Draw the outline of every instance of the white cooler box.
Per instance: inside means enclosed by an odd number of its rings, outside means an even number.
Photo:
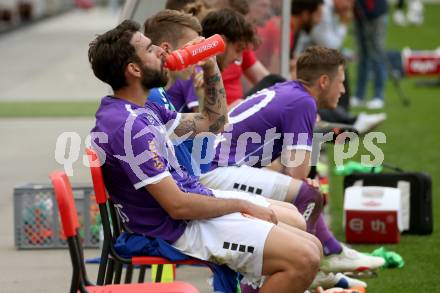
[[[397,243],[400,239],[400,233],[404,228],[404,219],[401,204],[401,193],[399,189],[395,188],[370,186],[366,187],[357,186],[353,186],[345,189],[344,202],[344,218],[343,222],[345,226],[346,236],[347,243]]]

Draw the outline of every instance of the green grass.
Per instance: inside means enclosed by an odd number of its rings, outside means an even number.
[[[396,245],[384,245],[387,249],[398,252],[404,259],[406,263],[403,269],[385,269],[380,271],[378,278],[368,279],[368,292],[439,292],[438,276],[440,261],[440,231],[439,227],[440,219],[438,194],[436,186],[440,178],[439,150],[440,144],[440,126],[438,113],[440,108],[440,88],[421,88],[415,86],[415,78],[405,78],[401,84],[404,91],[411,98],[411,104],[408,108],[401,104],[393,86],[389,81],[386,91],[386,107],[384,111],[388,114],[388,119],[377,130],[386,133],[387,143],[380,146],[385,156],[385,162],[396,165],[406,170],[428,172],[433,178],[433,197],[434,233],[428,236],[402,235],[400,243]],[[390,18],[387,40],[387,48],[400,49],[407,46],[413,49],[434,49],[440,46],[440,40],[438,32],[440,25],[440,5],[425,5],[425,24],[421,27],[407,27],[403,28],[394,26]],[[345,239],[342,227],[342,203],[343,193],[342,178],[331,175],[331,194],[330,207],[332,215],[332,229],[338,239]],[[359,250],[370,252],[381,245],[355,245]],[[360,155],[370,153],[361,147],[359,152],[354,159],[360,161]],[[333,159],[333,148],[329,148],[328,158]],[[354,81],[354,67],[350,67],[351,76]],[[347,43],[351,46],[353,40],[349,39]]]
[[[91,101],[65,102],[53,102],[47,101],[45,102],[0,102],[0,118],[29,117],[93,117],[99,105],[99,101],[89,102]]]

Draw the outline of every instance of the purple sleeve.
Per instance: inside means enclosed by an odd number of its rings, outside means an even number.
[[[181,117],[182,114],[175,111],[169,110],[163,106],[155,104],[152,105],[156,108],[156,112],[159,114],[161,121],[165,126],[167,130],[168,135],[169,134],[174,131],[175,127],[176,128],[180,121]]]
[[[284,135],[285,140],[283,143],[284,147],[289,150],[293,150],[298,149],[312,151],[313,130],[317,115],[317,109],[315,101],[311,98],[306,97],[302,99],[298,100],[293,103],[288,103],[284,108],[281,117],[281,130]]]
[[[198,98],[196,94],[193,82],[193,77],[187,81],[185,81],[184,95],[185,103],[188,109],[191,109],[199,106]]]
[[[113,153],[116,158],[135,189],[141,188],[150,184],[156,183],[170,175],[165,158],[167,153],[164,139],[160,134],[159,127],[155,127],[147,124],[142,118],[136,117],[131,127],[124,126],[119,128],[115,133],[110,142]]]

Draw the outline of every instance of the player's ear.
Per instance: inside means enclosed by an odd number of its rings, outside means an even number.
[[[172,53],[170,52],[173,51],[173,46],[168,42],[163,42],[158,46],[161,47],[166,53],[170,54],[168,53]]]
[[[130,62],[126,67],[126,74],[128,74],[132,76],[139,77],[141,76],[141,69],[139,65],[133,62]]]
[[[319,87],[322,91],[322,89],[326,89],[329,86],[330,82],[330,77],[326,74],[322,74],[324,75],[321,75],[318,81],[319,83]]]

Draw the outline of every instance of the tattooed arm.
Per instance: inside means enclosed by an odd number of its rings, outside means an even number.
[[[187,113],[183,114],[179,124],[174,131],[176,135],[180,137],[189,134],[191,138],[199,133],[206,132],[218,133],[222,131],[224,126],[227,122],[227,112],[226,95],[220,71],[217,65],[215,57],[205,62],[202,66],[204,73],[204,98],[200,109],[200,113]]]

